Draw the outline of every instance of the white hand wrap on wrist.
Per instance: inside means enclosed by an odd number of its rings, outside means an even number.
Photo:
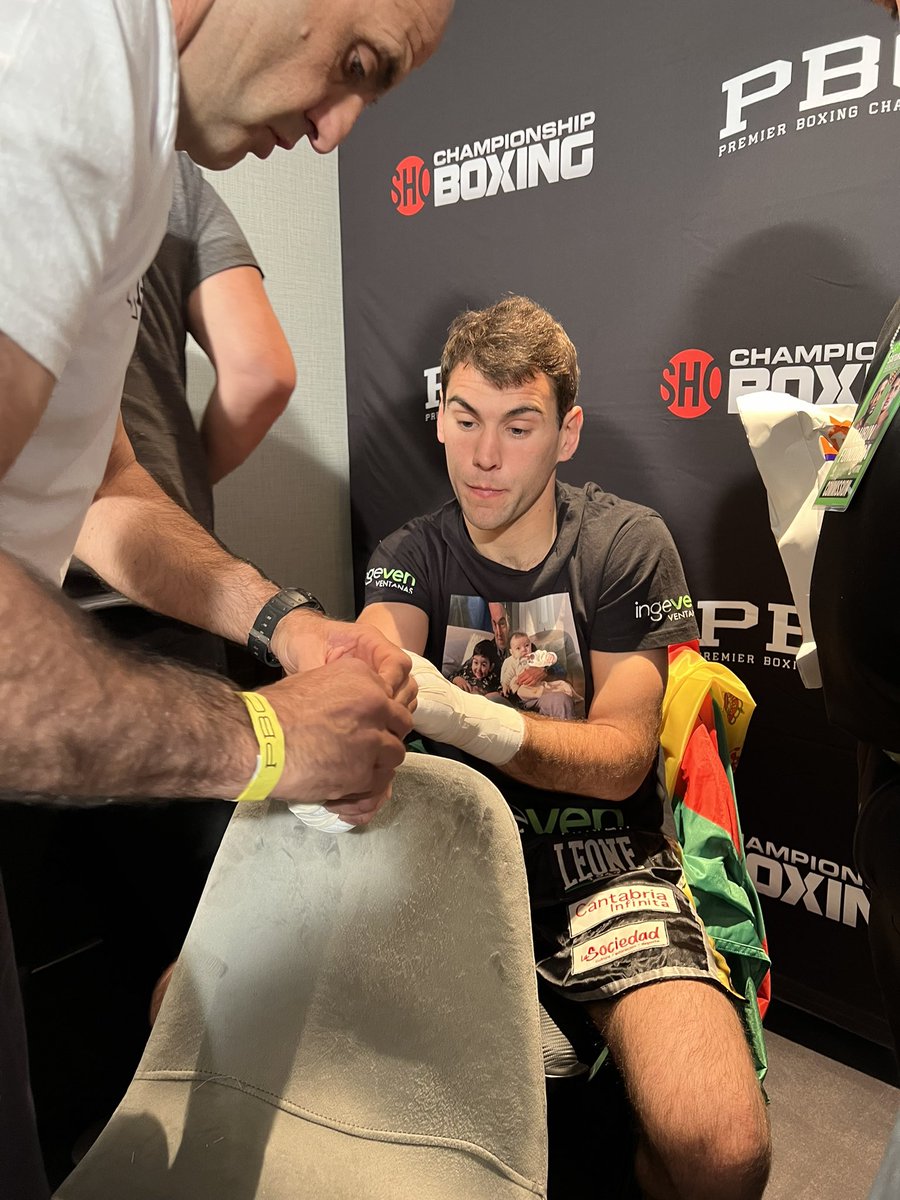
[[[417,706],[413,716],[413,724],[416,731],[434,740],[456,747],[484,761],[500,766],[509,762],[520,750],[525,737],[525,720],[518,710],[489,700],[483,696],[466,692],[446,680],[432,664],[420,656],[406,650],[413,663],[412,672],[418,686]]]
[[[355,826],[345,821],[341,817],[322,805],[304,803],[288,804],[291,812],[306,825],[324,832],[332,833],[345,832],[352,830]]]

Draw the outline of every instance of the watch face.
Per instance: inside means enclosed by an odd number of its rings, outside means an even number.
[[[255,656],[270,666],[279,666],[280,664],[269,648],[273,630],[281,618],[297,608],[310,607],[324,615],[324,608],[314,595],[301,589],[283,589],[267,602],[260,611],[248,636],[248,647]]]
[[[320,613],[324,613],[324,609],[319,600],[311,593],[307,591],[299,589],[285,589],[279,596],[289,595],[294,602],[290,604],[288,611],[293,607],[308,606],[313,608]]]

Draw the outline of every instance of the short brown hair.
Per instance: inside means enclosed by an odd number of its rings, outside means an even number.
[[[548,376],[554,387],[558,408],[558,424],[575,404],[580,376],[575,347],[560,324],[545,310],[527,297],[512,295],[483,310],[462,312],[450,325],[441,360],[442,383],[445,389],[453,369],[461,365],[470,365],[497,388],[519,387],[542,373]]]
[[[898,11],[896,5],[895,0],[875,0],[875,2],[888,11],[894,20],[898,20]]]

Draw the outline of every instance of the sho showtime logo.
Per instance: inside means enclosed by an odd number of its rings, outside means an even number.
[[[397,164],[391,179],[391,200],[400,215],[411,216],[421,211],[429,199],[436,208],[584,177],[592,172],[595,112],[589,111],[547,121],[531,126],[436,150],[431,154],[431,169],[418,155],[408,155]]]
[[[894,91],[866,101],[878,88],[900,88],[900,35],[893,40],[893,63],[888,63],[889,54],[882,55],[882,39],[866,34],[802,51],[799,64],[780,57],[725,81],[721,89],[725,99],[724,124],[719,132],[718,157],[727,156],[775,139],[842,122],[900,112],[900,99]]]
[[[411,216],[421,211],[431,190],[431,178],[430,173],[423,160],[419,156],[411,155],[403,159],[396,167],[391,182],[391,198],[398,212],[404,216]]]
[[[860,918],[868,923],[870,906],[861,877],[847,866],[796,849],[765,842],[754,836],[746,842],[746,859],[748,872],[759,894],[792,906],[802,903],[809,913],[855,928]]]
[[[705,415],[724,391],[727,395],[727,412],[736,413],[739,396],[765,390],[785,392],[811,404],[856,404],[867,364],[873,359],[875,342],[857,343],[824,343],[807,346],[742,347],[730,350],[726,377],[708,352],[696,349],[683,350],[673,356],[662,372],[660,395],[670,411],[677,416],[690,419]]]
[[[672,357],[662,373],[663,381],[660,386],[660,394],[670,411],[679,417],[689,419],[700,417],[710,410],[711,402],[718,400],[722,387],[722,374],[720,368],[715,365],[713,357],[705,351],[694,348],[681,351]]]

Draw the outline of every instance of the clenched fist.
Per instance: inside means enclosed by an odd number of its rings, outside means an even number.
[[[392,697],[387,681],[362,660],[346,653],[323,666],[293,675],[260,690],[274,707],[284,732],[286,752],[285,768],[274,795],[290,802],[329,803],[329,808],[354,823],[365,823],[388,794],[393,775],[405,754],[403,740],[413,727],[408,707]]]

